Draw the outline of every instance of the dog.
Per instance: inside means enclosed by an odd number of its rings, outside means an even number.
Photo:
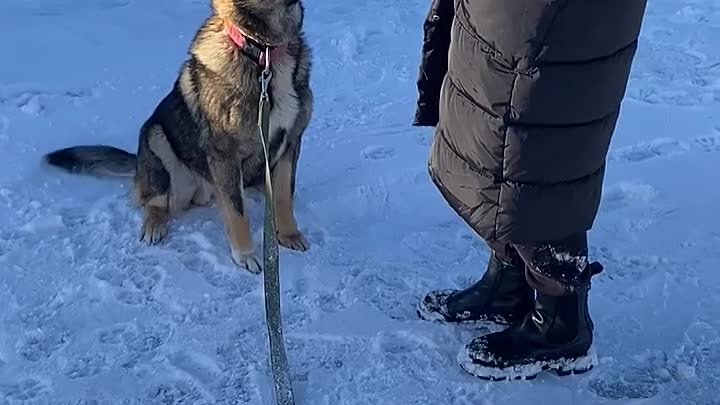
[[[298,228],[294,212],[295,183],[302,137],[311,120],[313,109],[313,93],[310,86],[311,51],[303,32],[304,8],[301,0],[212,0],[212,12],[193,37],[186,59],[172,88],[141,127],[136,155],[107,145],[83,145],[64,148],[44,155],[45,162],[70,172],[102,176],[133,177],[134,200],[144,213],[140,239],[150,245],[158,244],[167,236],[169,218],[191,207],[208,205],[214,199],[222,215],[233,261],[239,266],[255,274],[263,272],[256,252],[246,206],[245,191],[250,188],[261,189],[265,178],[265,160],[258,124],[261,91],[260,74],[269,59],[272,76],[268,91],[270,102],[270,129],[267,140],[279,245],[298,251],[306,251],[310,245]]]

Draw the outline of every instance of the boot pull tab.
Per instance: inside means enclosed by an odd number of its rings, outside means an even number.
[[[591,279],[595,276],[601,273],[604,269],[604,268],[601,263],[600,263],[596,261],[591,263],[590,263],[587,269],[588,273],[587,280],[587,286],[588,292],[592,287]]]
[[[589,268],[591,278],[592,277],[597,275],[601,273],[604,269],[603,265],[597,261],[595,262],[590,263]]]

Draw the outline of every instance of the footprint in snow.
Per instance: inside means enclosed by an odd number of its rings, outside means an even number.
[[[2,385],[0,385],[0,393],[7,399],[13,401],[29,401],[38,399],[43,396],[49,394],[50,390],[49,386],[38,379],[32,378],[24,378],[14,383]]]
[[[256,378],[254,371],[250,371],[248,367],[243,367],[241,371],[234,371],[225,376],[219,384],[219,393],[216,397],[214,403],[219,404],[250,404],[263,403],[263,398],[259,396],[260,389],[254,381]]]
[[[696,145],[706,152],[720,152],[720,134],[715,135],[700,137],[696,138],[694,141]]]
[[[369,345],[362,339],[333,336],[317,335],[313,336],[288,337],[287,348],[290,353],[302,353],[296,372],[302,373],[302,381],[308,381],[318,377],[331,380],[331,384],[345,379],[348,373],[353,374],[353,370],[358,361],[363,362],[372,357],[368,353]]]
[[[379,146],[371,146],[362,150],[362,156],[366,159],[379,160],[388,159],[394,157],[396,153],[395,149],[391,147]]]
[[[712,6],[692,5],[685,5],[677,10],[670,19],[676,22],[690,24],[701,24],[711,22],[716,13],[714,12],[716,8]],[[707,4],[711,5],[714,3],[710,2]],[[678,2],[681,4],[686,2]]]
[[[488,403],[488,394],[485,388],[481,385],[476,384],[474,385],[458,385],[447,389],[447,403],[457,405],[474,405]]]
[[[141,327],[137,325],[128,323],[124,323],[98,331],[97,336],[98,343],[107,346],[102,350],[117,353],[118,361],[121,366],[126,369],[131,369],[143,364],[150,362],[157,352],[173,337],[175,330],[173,325],[168,323],[155,323],[146,327]]]
[[[7,131],[10,125],[9,119],[7,117],[0,115],[0,141],[7,140],[8,138]]]
[[[609,249],[602,247],[601,248],[591,248],[591,256],[603,263],[607,271],[605,271],[599,276],[599,280],[604,280],[613,281],[619,279],[623,280],[625,284],[633,288],[642,281],[659,273],[667,271],[678,265],[665,257],[653,255],[640,255],[630,256],[618,255],[614,253]]]
[[[35,362],[50,358],[57,352],[67,345],[70,339],[70,335],[68,331],[60,328],[54,325],[48,325],[40,329],[34,330],[28,333],[28,335],[19,345],[19,354],[28,361]]]
[[[183,310],[173,316],[174,322],[189,324],[195,326],[214,326],[226,321],[232,321],[234,313],[234,305],[231,301],[237,298],[234,294],[228,293],[225,297],[205,296],[200,300],[195,300],[191,302],[183,302],[179,303]]]
[[[41,114],[45,110],[45,106],[37,95],[28,94],[27,97],[24,97],[19,100],[17,106],[19,110],[28,115],[37,116]]]
[[[99,281],[110,285],[114,292],[114,297],[121,303],[133,306],[143,305],[154,300],[156,290],[161,287],[164,276],[164,271],[158,266],[151,263],[128,263],[121,266],[106,266],[97,270],[93,276]]]
[[[720,371],[717,366],[717,360],[720,356],[720,340],[717,328],[709,323],[701,322],[694,322],[685,331],[683,339],[676,350],[667,351],[659,350],[650,350],[635,356],[619,361],[612,360],[598,368],[598,376],[589,381],[589,389],[600,397],[612,400],[639,400],[653,398],[662,392],[670,403],[699,403],[698,399],[716,398],[717,384],[720,379]]]
[[[605,210],[615,210],[638,205],[646,205],[656,198],[657,192],[653,186],[649,184],[645,184],[629,182],[619,182],[606,188],[603,194],[602,207]]]
[[[654,140],[648,141],[625,147],[622,147],[610,152],[608,159],[612,161],[629,162],[635,163],[653,159],[673,156],[689,151],[689,146],[679,140],[668,138],[659,138]]]
[[[658,394],[659,390],[658,384],[655,380],[651,370],[638,370],[634,373],[623,376],[614,374],[592,380],[589,384],[589,389],[596,395],[602,398],[616,401],[621,400],[637,400],[653,398]]]
[[[84,355],[70,361],[62,367],[63,374],[68,378],[72,380],[91,377],[99,374],[105,371],[108,367],[108,361],[105,355],[101,353],[96,353],[92,354]]]
[[[416,316],[414,305],[416,297],[414,292],[408,285],[401,275],[404,269],[393,269],[387,268],[383,274],[364,274],[353,281],[353,288],[357,295],[377,310],[385,314],[388,318],[398,320],[414,320]]]
[[[217,364],[211,359],[198,353],[181,350],[169,355],[168,359],[171,365],[181,371],[190,376],[201,385],[208,386],[213,386],[222,378],[222,372]]]
[[[70,90],[61,88],[47,88],[46,86],[30,84],[26,85],[0,86],[0,104],[8,103],[27,115],[38,116],[47,110],[48,106],[52,104],[75,104],[82,100],[86,99],[92,95],[92,91],[85,89],[74,89]],[[9,125],[7,118],[0,116],[0,138],[2,138],[4,133]],[[2,6],[0,6],[0,14],[2,14]]]
[[[109,345],[113,346],[120,345],[126,342],[136,339],[139,334],[137,326],[133,324],[119,324],[115,326],[98,331],[97,338],[98,342],[104,345]]]
[[[199,389],[192,382],[183,380],[169,382],[163,383],[154,388],[152,388],[148,391],[147,396],[149,403],[168,404],[186,404],[209,405],[213,401],[208,401]]]

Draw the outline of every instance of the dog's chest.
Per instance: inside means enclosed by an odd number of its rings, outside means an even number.
[[[272,99],[272,108],[270,112],[270,145],[277,145],[277,149],[273,151],[273,160],[276,162],[284,153],[287,147],[288,139],[288,133],[293,127],[300,108],[299,101],[295,88],[293,80],[294,66],[294,61],[287,57],[287,61],[274,65],[273,74],[270,84],[270,92]]]

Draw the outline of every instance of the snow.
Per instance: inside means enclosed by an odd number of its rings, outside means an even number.
[[[426,166],[432,130],[411,127],[422,24],[430,0],[306,1],[306,30],[315,55],[312,82],[316,96],[315,116],[306,136],[300,166],[296,216],[312,247],[305,255],[281,251],[285,333],[298,404],[535,404],[540,398],[554,404],[717,404],[720,384],[720,196],[717,177],[720,159],[720,4],[712,0],[650,0],[623,111],[611,149],[603,206],[591,236],[592,256],[606,266],[590,293],[600,365],[588,374],[560,378],[547,373],[530,382],[494,383],[479,381],[463,372],[455,358],[462,346],[484,331],[480,326],[443,326],[417,320],[414,305],[430,289],[463,287],[480,276],[489,252],[447,206],[428,178]],[[208,11],[206,0],[3,0],[0,4],[0,151],[0,404],[272,404],[272,382],[268,367],[261,278],[234,267],[216,209],[198,208],[173,221],[166,245],[148,248],[139,242],[140,216],[129,200],[127,180],[100,180],[61,174],[40,164],[41,153],[76,143],[104,143],[135,150],[138,128],[172,84],[193,33]],[[256,200],[251,210],[259,242],[263,206]]]

